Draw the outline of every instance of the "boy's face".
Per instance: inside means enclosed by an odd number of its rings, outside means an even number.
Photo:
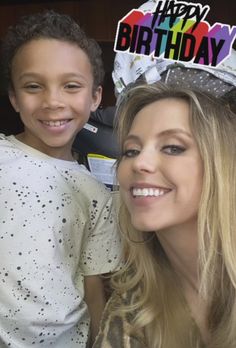
[[[12,69],[13,91],[9,92],[10,101],[17,112],[19,112],[25,127],[25,131],[18,138],[27,144],[53,157],[70,160],[71,158],[71,147],[74,139],[78,131],[82,128],[89,118],[91,111],[95,111],[101,100],[101,86],[94,93],[93,89],[93,78],[91,64],[86,54],[77,46],[68,42],[52,39],[40,39],[33,40],[21,47],[13,59]]]

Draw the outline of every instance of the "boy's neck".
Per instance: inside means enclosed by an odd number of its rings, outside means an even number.
[[[72,155],[71,150],[71,144],[69,144],[65,147],[66,146],[60,147],[55,147],[43,146],[42,143],[40,147],[39,147],[36,141],[31,141],[33,140],[29,138],[24,131],[23,133],[17,134],[15,138],[26,145],[31,147],[42,153],[46,154],[46,155],[57,159],[69,161],[75,161],[75,160]]]

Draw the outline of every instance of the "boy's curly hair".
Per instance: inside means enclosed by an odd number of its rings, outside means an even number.
[[[104,72],[101,49],[96,41],[88,37],[78,24],[69,16],[64,14],[59,14],[52,10],[48,10],[39,13],[21,17],[18,23],[14,26],[9,27],[6,35],[1,47],[1,54],[2,76],[4,83],[4,89],[8,90],[12,87],[11,74],[12,62],[15,55],[19,49],[21,47],[28,42],[35,39],[46,38],[44,39],[50,38],[72,43],[81,48],[87,55],[91,64],[94,81],[94,89],[95,89],[102,84],[104,76]]]

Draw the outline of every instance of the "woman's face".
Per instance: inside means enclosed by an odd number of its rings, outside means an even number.
[[[167,98],[152,103],[142,109],[135,117],[128,135],[123,144],[123,155],[118,170],[118,178],[122,197],[130,213],[132,223],[136,229],[143,231],[159,231],[169,229],[196,227],[198,210],[202,187],[203,165],[199,152],[189,124],[189,106],[187,102],[181,99],[173,98]]]

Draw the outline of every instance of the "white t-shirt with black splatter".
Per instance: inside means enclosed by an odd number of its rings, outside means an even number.
[[[100,274],[114,270],[120,256],[120,243],[115,223],[110,194],[103,185],[97,182],[90,173],[76,162],[65,161],[52,158],[20,142],[13,136],[0,135],[0,253],[1,257],[0,268],[0,347],[26,348],[31,347],[82,348],[86,346],[89,324],[89,318],[86,304],[83,300],[84,294],[83,280],[86,275]]]

